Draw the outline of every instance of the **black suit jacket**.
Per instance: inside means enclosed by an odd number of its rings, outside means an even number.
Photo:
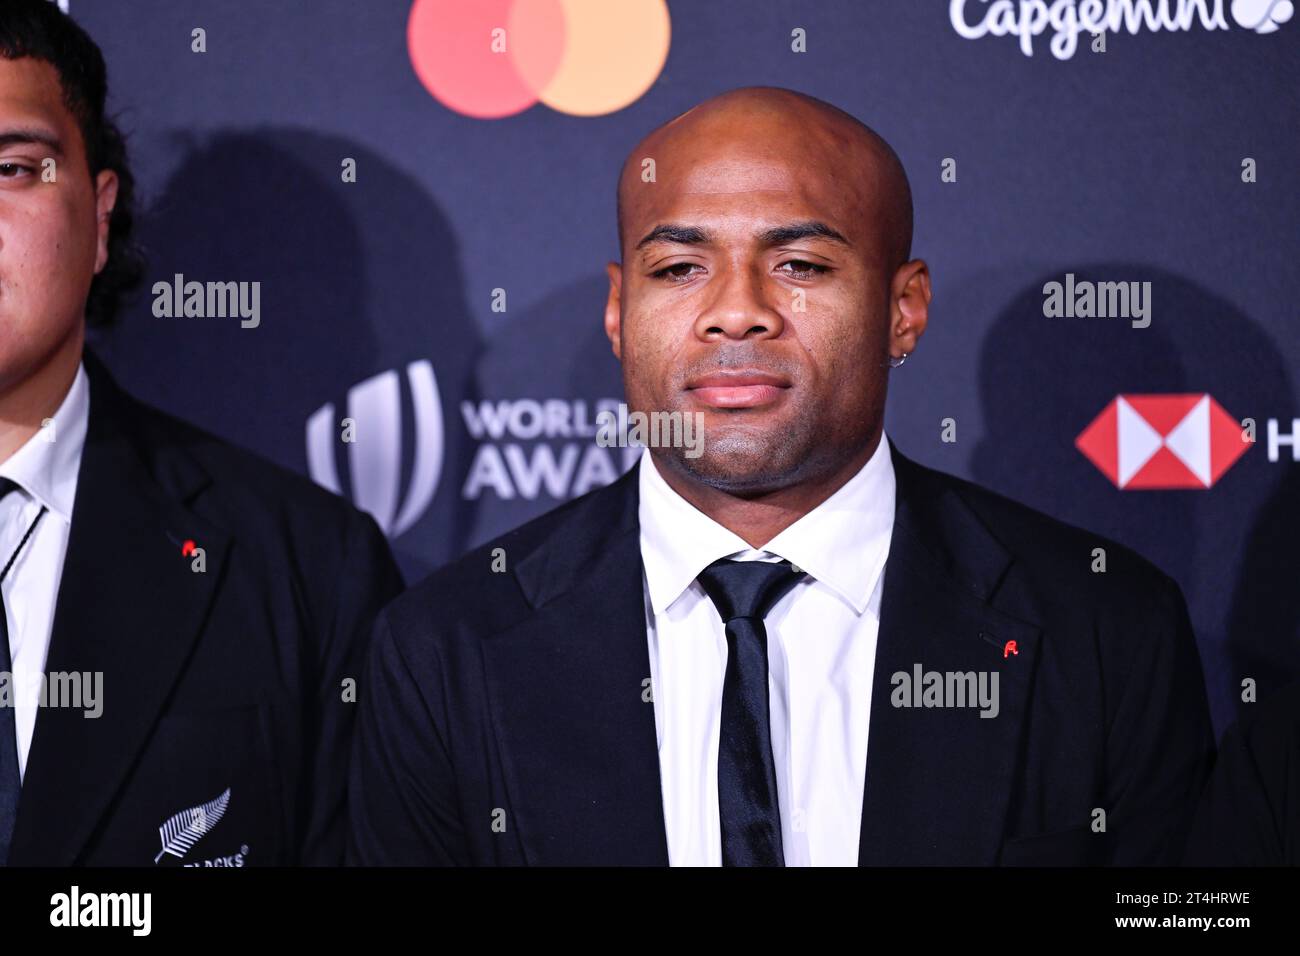
[[[1131,551],[966,482],[913,463],[892,446],[897,478],[896,516],[882,596],[859,853],[861,864],[1139,864],[1177,862],[1192,807],[1213,756],[1213,740],[1198,656],[1182,596],[1175,582]],[[364,864],[667,864],[654,713],[642,692],[649,669],[634,469],[616,482],[549,513],[439,571],[386,608],[376,628],[351,771],[349,861]],[[905,709],[891,706],[892,673],[924,670],[999,672],[1000,714],[991,720],[970,709]],[[1096,546],[1106,548],[1106,573],[1091,571]],[[493,572],[494,549],[500,548],[509,570]],[[1105,833],[1094,833],[1095,809],[1104,811]]]
[[[1292,684],[1264,702],[1245,704],[1243,717],[1228,728],[1220,742],[1216,765],[1202,797],[1189,839],[1188,864],[1201,866],[1300,865],[1300,685]]]
[[[103,711],[97,719],[66,707],[38,711],[10,854],[9,865],[188,865],[243,865],[342,862],[345,827],[346,763],[356,705],[342,700],[341,681],[359,675],[374,616],[401,588],[400,576],[377,525],[350,505],[301,478],[129,398],[88,351],[85,360],[90,386],[89,420],[45,671],[102,673]],[[178,813],[211,804],[206,831],[182,854],[164,854],[160,828]],[[203,549],[207,569],[199,574],[182,550],[187,540]]]

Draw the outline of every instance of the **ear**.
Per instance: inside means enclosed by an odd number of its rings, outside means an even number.
[[[609,293],[605,309],[604,328],[611,345],[614,354],[621,362],[621,264],[616,262],[608,262],[605,268],[610,282]]]
[[[108,248],[111,218],[117,200],[118,186],[118,176],[113,170],[103,170],[98,175],[95,182],[96,194],[96,220],[97,250],[94,270],[96,274],[100,273],[108,261]]]
[[[889,348],[891,356],[898,358],[915,351],[919,339],[925,330],[928,318],[928,307],[932,296],[928,267],[924,261],[918,259],[906,263],[897,270],[891,284],[891,314]]]

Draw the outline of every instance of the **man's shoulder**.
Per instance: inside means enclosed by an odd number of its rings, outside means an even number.
[[[160,467],[165,467],[164,460],[171,451],[184,455],[200,466],[211,480],[210,493],[238,504],[246,515],[267,517],[284,512],[300,512],[304,517],[330,523],[346,523],[364,517],[350,502],[298,473],[201,427],[131,398],[136,419],[137,433],[145,447],[152,451]]]
[[[589,547],[592,537],[600,535],[627,518],[629,506],[635,499],[635,469],[615,481],[560,505],[466,552],[411,587],[387,608],[385,614],[389,626],[399,631],[427,631],[434,620],[450,626],[460,623],[484,626],[496,632],[526,614],[530,610],[516,571],[531,561],[548,559],[547,551],[569,552]]]
[[[1042,590],[1068,590],[1091,602],[1128,601],[1140,593],[1178,591],[1177,583],[1154,563],[1126,544],[1078,525],[1072,524],[975,482],[908,460],[899,473],[925,485],[931,499],[945,493],[953,495],[1015,562],[1023,574]]]
[[[197,514],[250,545],[276,553],[290,552],[305,565],[342,564],[350,549],[367,558],[387,551],[376,522],[345,499],[303,476],[229,440],[138,399],[121,388],[94,358],[86,363],[91,376],[90,432],[87,437],[113,435],[125,440],[163,495],[192,508]],[[83,473],[88,461],[83,452]]]

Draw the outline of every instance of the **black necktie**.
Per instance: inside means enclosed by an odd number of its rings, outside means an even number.
[[[0,595],[0,679],[6,681],[8,700],[0,700],[0,866],[6,865],[16,817],[21,783],[18,765],[17,743],[13,701],[15,690],[13,682],[7,616],[2,593]],[[0,502],[18,486],[9,479],[0,477]]]
[[[734,561],[723,559],[710,564],[697,578],[724,620],[728,651],[722,703],[718,771],[723,866],[783,866],[782,833],[769,719],[767,636],[762,618],[805,574],[794,571],[790,562]]]

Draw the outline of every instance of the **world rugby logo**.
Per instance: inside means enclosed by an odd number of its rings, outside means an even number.
[[[1197,22],[1206,31],[1230,29],[1224,14],[1224,0],[991,0],[950,0],[950,20],[955,31],[965,39],[978,39],[987,36],[1016,36],[1023,55],[1032,56],[1036,39],[1051,30],[1050,50],[1057,59],[1068,60],[1077,51],[1080,35],[1095,37],[1124,30],[1134,35],[1144,31],[1189,32]],[[1272,33],[1294,16],[1293,0],[1232,0],[1230,15],[1240,28],[1260,34]]]
[[[335,452],[339,444],[346,448],[351,501],[373,517],[385,534],[395,539],[419,521],[431,502],[439,482],[444,456],[444,422],[435,373],[430,361],[420,360],[408,364],[405,377],[413,410],[413,467],[409,486],[402,496],[402,453],[401,378],[396,370],[386,370],[353,386],[348,392],[346,417],[337,418],[334,403],[325,403],[310,416],[305,429],[309,473],[316,483],[337,494],[342,494]]]

